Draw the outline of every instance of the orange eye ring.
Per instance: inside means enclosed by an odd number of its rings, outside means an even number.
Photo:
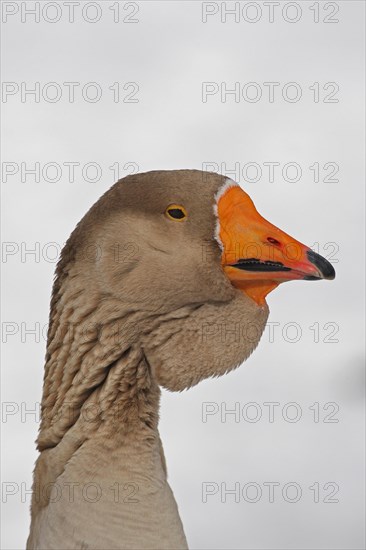
[[[165,209],[165,214],[169,219],[173,221],[180,222],[185,221],[188,215],[186,209],[181,205],[175,204],[171,204]]]

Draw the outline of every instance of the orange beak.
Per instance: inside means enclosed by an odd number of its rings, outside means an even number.
[[[334,279],[335,275],[334,268],[327,260],[264,219],[257,211],[250,197],[238,186],[232,186],[227,189],[218,200],[217,207],[218,218],[220,223],[219,237],[223,246],[222,263],[225,272],[234,286],[242,290],[260,305],[264,304],[266,295],[281,283],[290,280],[307,280]]]

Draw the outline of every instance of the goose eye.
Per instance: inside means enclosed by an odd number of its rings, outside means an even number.
[[[167,208],[165,212],[166,216],[170,219],[171,219],[175,221],[183,221],[187,216],[187,212],[183,206],[175,204],[170,204]]]

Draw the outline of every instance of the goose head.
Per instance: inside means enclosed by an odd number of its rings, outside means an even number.
[[[103,351],[104,363],[108,367],[108,352],[112,360],[132,345],[142,349],[153,376],[159,384],[171,390],[183,390],[208,377],[220,375],[237,366],[251,354],[261,337],[268,315],[266,295],[284,281],[331,279],[336,275],[329,262],[264,219],[257,211],[250,197],[234,182],[221,175],[192,170],[150,172],[129,176],[119,181],[94,205],[77,226],[64,249],[58,266],[51,311],[49,341],[50,353],[56,347],[59,321],[63,308],[72,303],[71,319],[78,323],[88,318],[87,314],[78,319],[77,312],[87,309],[89,317],[98,325],[98,345],[108,349]]]

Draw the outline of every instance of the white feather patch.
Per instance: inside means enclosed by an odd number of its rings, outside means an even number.
[[[218,214],[218,203],[220,199],[226,192],[229,188],[234,187],[240,187],[236,182],[229,178],[226,178],[222,186],[220,187],[215,196],[215,203],[213,208],[214,210],[214,214],[216,217],[216,221],[214,237],[222,251],[224,250],[223,244],[220,238],[220,222]]]

